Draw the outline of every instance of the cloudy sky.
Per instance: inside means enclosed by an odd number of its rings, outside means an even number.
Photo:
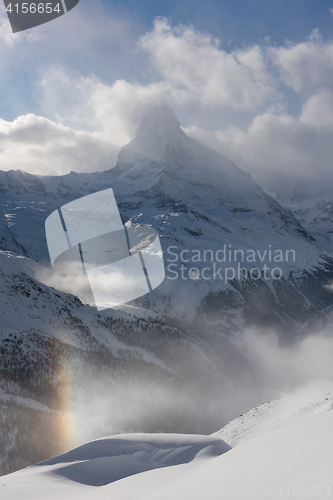
[[[12,34],[3,3],[0,7],[0,164],[1,170],[20,169],[41,174],[62,174],[71,171],[92,171],[109,169],[115,165],[118,150],[134,136],[140,114],[146,104],[166,97],[174,108],[185,131],[231,158],[241,167],[252,172],[283,172],[310,177],[333,171],[333,0],[139,0],[80,0],[78,6],[67,14],[45,25],[20,33]]]

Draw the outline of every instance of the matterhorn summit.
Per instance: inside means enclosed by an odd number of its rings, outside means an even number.
[[[203,239],[209,236],[210,232],[218,227],[220,234],[220,244],[225,238],[225,233],[230,234],[228,244],[234,243],[246,245],[267,237],[272,231],[281,235],[299,238],[304,242],[311,239],[290,211],[285,209],[273,198],[267,195],[252,179],[250,175],[238,168],[230,159],[202,144],[198,140],[188,137],[180,127],[179,121],[171,107],[164,103],[150,108],[144,113],[134,139],[120,151],[116,167],[110,170],[114,190],[127,214],[130,206],[142,207],[142,218],[155,211],[155,216],[160,216],[161,207],[164,208],[163,216],[165,224],[169,225],[177,215],[178,221],[183,221],[183,227],[177,227],[179,237],[179,230],[201,234]],[[204,223],[209,223],[210,230],[204,231]],[[198,227],[192,231],[193,223]],[[216,233],[216,244],[219,237]]]
[[[142,114],[136,136],[129,144],[122,148],[118,158],[118,164],[132,164],[139,161],[158,162],[163,160],[166,154],[169,145],[175,144],[186,136],[180,127],[180,124],[172,108],[166,102],[155,106],[151,106]]]
[[[181,128],[178,120],[170,105],[165,103],[149,107],[143,114],[138,127],[136,137],[120,151],[115,172],[126,173],[127,179],[136,179],[136,187],[141,186],[143,179],[150,187],[158,182],[168,183],[168,179],[171,192],[180,183],[187,186],[191,185],[210,188],[215,187],[226,190],[232,188],[234,193],[238,195],[252,187],[258,189],[251,180],[249,175],[241,170],[226,157],[199,143],[196,139],[188,137]]]

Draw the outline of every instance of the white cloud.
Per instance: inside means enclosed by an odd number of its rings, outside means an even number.
[[[20,169],[39,174],[64,174],[72,171],[92,171],[109,169],[115,166],[118,153],[121,147],[129,142],[134,136],[142,110],[147,106],[162,99],[167,92],[167,86],[162,83],[147,85],[131,84],[123,80],[116,81],[113,85],[107,85],[95,77],[84,77],[68,73],[59,68],[48,73],[43,79],[40,86],[43,96],[43,107],[49,116],[53,116],[53,120],[31,114],[19,117],[11,122],[0,120],[0,170]]]
[[[318,30],[314,30],[306,41],[294,44],[289,43],[280,47],[271,47],[266,44],[249,46],[228,52],[221,48],[219,40],[210,35],[198,32],[191,26],[183,26],[173,27],[167,19],[158,19],[154,25],[154,29],[141,38],[140,46],[147,51],[154,65],[159,71],[164,80],[170,82],[182,91],[206,104],[210,103],[242,109],[251,109],[281,98],[279,91],[279,84],[283,83],[297,92],[316,92],[320,87],[333,88],[333,42],[324,42]]]
[[[321,89],[318,93],[310,97],[303,107],[302,113],[300,117],[300,122],[317,128],[324,131],[333,131],[333,90]]]
[[[110,163],[110,159],[116,159],[113,145],[90,133],[74,130],[45,118],[30,114],[16,118],[12,123],[0,119],[0,166],[1,170],[22,169],[33,173],[44,174],[53,174],[58,175],[67,173],[72,170],[81,171],[104,170],[115,165]]]
[[[212,105],[229,106],[238,109],[252,109],[263,104],[267,99],[276,99],[275,78],[268,70],[264,50],[257,45],[228,53],[221,48],[218,40],[207,34],[202,34],[190,26],[172,27],[166,19],[158,19],[154,25],[154,29],[141,38],[140,46],[147,51],[154,65],[158,70],[164,81],[173,85],[180,100],[195,100],[205,105]]]
[[[215,141],[211,145],[228,156],[240,166],[248,170],[260,170],[266,173],[277,171],[298,175],[310,176],[320,172],[330,172],[332,168],[333,149],[332,138],[332,127],[327,128],[323,127],[318,131],[317,127],[308,124],[294,118],[287,114],[276,116],[272,114],[266,113],[256,117],[246,131],[236,127],[230,127],[227,131],[215,131]],[[204,133],[199,128],[187,131],[193,136],[206,142]]]
[[[79,75],[73,75],[60,69],[46,73],[48,74],[42,80],[43,107],[47,114],[55,117],[60,121],[76,128],[81,128],[95,132],[101,137],[120,147],[133,138],[141,112],[147,105],[165,98],[168,93],[168,85],[161,83],[154,83],[146,85],[134,84],[121,80],[117,80],[110,86],[93,76],[85,78]]]
[[[286,114],[275,115],[271,113],[266,113],[256,116],[248,128],[244,129],[236,126],[230,127],[226,130],[217,130],[213,133],[208,133],[199,127],[192,126],[184,129],[187,133],[229,157],[242,168],[254,173],[268,175],[273,172],[284,172],[292,175],[309,177],[332,172],[333,145],[332,141],[333,123],[333,94],[328,91],[323,91],[308,100],[303,107],[303,111],[298,119]]]
[[[273,64],[277,69],[281,81],[298,93],[308,93],[317,92],[320,87],[333,88],[333,42],[324,43],[319,33],[316,29],[311,35],[309,39],[303,42],[283,47],[272,47],[268,50],[268,54]]]
[[[247,331],[243,338],[244,348],[248,355],[262,375],[263,384],[272,391],[275,390],[275,394],[271,392],[270,397],[275,397],[279,393],[311,384],[315,384],[321,381],[326,381],[332,384],[333,376],[333,367],[332,363],[333,349],[333,344],[331,335],[329,331],[325,331],[312,335],[307,336],[300,342],[290,345],[282,345],[278,337],[275,333],[266,331],[261,333],[256,333],[251,331]]]

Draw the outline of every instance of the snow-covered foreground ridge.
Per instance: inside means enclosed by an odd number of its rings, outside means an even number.
[[[27,499],[61,499],[83,498],[87,500],[126,499],[190,498],[194,500],[204,498],[271,498],[275,499],[299,497],[304,498],[329,498],[333,496],[333,477],[332,473],[333,453],[333,393],[326,383],[275,401],[266,403],[237,418],[212,436],[164,434],[134,434],[120,435],[90,442],[56,458],[3,477],[0,486],[0,497],[10,500]]]

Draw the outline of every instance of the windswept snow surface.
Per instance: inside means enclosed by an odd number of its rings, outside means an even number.
[[[178,467],[190,463],[195,466],[229,451],[231,447],[219,438],[209,436],[172,434],[126,434],[93,441],[52,459],[7,476],[3,476],[0,485],[0,498],[20,500],[24,497],[26,500],[45,499],[56,499],[85,498],[87,493],[98,491],[100,486],[120,481],[128,477],[159,468],[170,468],[176,472]],[[109,498],[115,498],[112,493]]]
[[[333,410],[333,390],[331,382],[318,382],[309,384],[302,388],[294,391],[277,400],[267,402],[238,417],[214,434],[224,440],[234,448],[234,447],[258,436],[277,429],[292,421],[294,421],[317,414],[328,411]]]
[[[33,499],[58,499],[83,498],[87,500],[113,500],[142,498],[149,500],[164,498],[168,499],[235,498],[329,498],[333,496],[333,476],[332,472],[333,456],[333,393],[331,384],[322,383],[305,388],[276,401],[266,403],[239,417],[212,436],[179,435],[171,434],[133,434],[110,437],[91,442],[63,455],[4,477],[0,484],[0,497],[10,500]],[[225,441],[234,444],[232,449]]]

